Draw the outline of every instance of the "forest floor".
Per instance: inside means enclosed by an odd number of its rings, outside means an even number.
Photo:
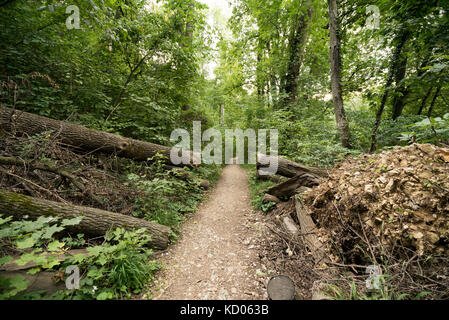
[[[268,279],[258,253],[258,249],[263,238],[264,230],[264,218],[262,214],[254,211],[250,204],[251,200],[247,172],[238,165],[231,165],[224,168],[223,173],[216,186],[207,200],[183,227],[180,239],[166,251],[161,254],[159,258],[164,267],[162,271],[156,274],[151,290],[153,299],[158,300],[226,300],[236,300],[267,299],[266,286]]]

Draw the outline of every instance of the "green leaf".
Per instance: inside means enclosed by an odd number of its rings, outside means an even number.
[[[103,250],[104,249],[100,246],[93,246],[95,247],[91,247],[87,248],[87,252],[92,255],[94,256],[98,256]]]
[[[61,251],[65,244],[66,243],[61,242],[57,240],[56,240],[47,245],[47,249],[51,252]]]
[[[61,262],[60,260],[55,257],[52,256],[51,258],[46,261],[47,262],[43,264],[43,267],[47,269],[51,269],[56,266],[60,264]]]
[[[401,294],[401,295],[397,297],[397,300],[401,300],[409,296],[409,294],[403,293],[405,294]]]
[[[12,220],[12,217],[8,217],[4,219],[0,217],[0,225],[2,225]],[[449,114],[448,115],[449,117]]]
[[[37,255],[34,254],[38,251],[34,250],[33,252],[29,253],[22,254],[20,258],[14,262],[19,266],[23,266],[30,262],[34,262],[39,265],[42,265],[46,263],[47,261],[47,259],[43,254]]]
[[[25,249],[33,247],[38,241],[38,240],[30,236],[26,238],[18,241],[16,243],[18,249]]]
[[[14,288],[12,291],[14,294],[14,295],[22,291],[26,290],[28,286],[29,280],[27,280],[23,277],[21,276],[17,276],[9,279],[10,286]]]
[[[66,227],[64,226],[69,226],[78,225],[81,221],[83,218],[82,216],[71,219],[64,219],[61,224],[61,226]]]
[[[45,233],[42,236],[43,239],[50,239],[56,232],[60,232],[61,231],[65,228],[61,227],[55,226],[50,226],[45,229]]]
[[[5,264],[13,260],[11,256],[3,256],[5,257],[0,257],[0,267]]]
[[[98,263],[102,266],[104,266],[108,261],[108,259],[103,255],[101,255],[97,260]]]
[[[40,267],[37,267],[33,268],[27,271],[27,274],[33,275],[41,271],[42,269]]]
[[[88,258],[84,255],[82,254],[78,254],[74,256],[73,255],[73,260],[72,260],[74,264],[79,264],[86,260]]]
[[[105,300],[112,299],[113,297],[113,293],[110,291],[102,291],[99,295],[98,293],[97,300]]]
[[[422,292],[418,294],[413,300],[419,300],[423,297],[427,295],[431,295],[433,293],[429,292]]]

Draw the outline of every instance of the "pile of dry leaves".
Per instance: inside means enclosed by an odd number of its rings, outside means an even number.
[[[327,245],[332,249],[338,248],[338,256],[347,262],[356,263],[365,263],[387,253],[398,258],[413,255],[421,257],[449,256],[449,149],[426,144],[422,145],[415,144],[408,147],[398,147],[393,150],[374,155],[365,155],[339,163],[331,172],[328,179],[310,191],[304,199],[318,227],[327,234]]]

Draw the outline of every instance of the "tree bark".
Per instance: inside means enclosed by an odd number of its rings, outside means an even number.
[[[70,219],[82,216],[80,224],[70,227],[69,231],[88,234],[94,236],[103,236],[110,230],[117,227],[121,227],[128,230],[146,228],[151,240],[148,245],[156,249],[163,249],[167,248],[171,230],[169,227],[150,222],[132,217],[93,208],[71,205],[30,197],[20,194],[10,192],[0,189],[0,212],[6,216],[12,216],[17,219],[22,219],[26,216],[35,220],[40,216],[52,216],[66,219]]]
[[[280,199],[290,199],[290,197],[296,194],[296,190],[302,186],[309,187],[313,187],[319,185],[320,180],[317,176],[310,174],[305,173],[296,176],[282,183],[272,187],[268,189],[267,193],[276,197]]]
[[[307,14],[298,14],[297,18],[295,22],[296,24],[291,33],[289,39],[289,58],[286,75],[283,82],[284,88],[282,91],[288,95],[284,100],[284,107],[292,105],[296,100],[298,85],[298,78],[299,76],[308,35],[309,26],[312,18],[313,12],[312,7],[307,7]]]
[[[30,136],[49,131],[54,131],[54,135],[58,137],[62,143],[87,151],[98,151],[111,154],[139,161],[145,161],[159,153],[166,157],[166,163],[174,165],[170,160],[170,156],[171,148],[164,146],[123,137],[110,133],[89,129],[83,126],[53,119],[29,113],[8,108],[0,108],[0,129],[26,134]],[[199,156],[191,152],[190,155],[185,161],[191,163],[193,158]],[[183,166],[181,164],[174,166]]]
[[[299,196],[295,196],[295,204],[296,214],[301,230],[301,234],[303,235],[305,244],[310,251],[314,259],[315,264],[320,264],[320,263],[328,261],[326,257],[326,252],[324,246],[316,234],[317,228],[310,215],[305,209]]]
[[[256,170],[256,179],[260,181],[271,181],[276,183],[280,183],[281,181],[281,177],[274,175],[260,175],[258,170]]]
[[[278,169],[276,174],[289,178],[292,178],[298,175],[305,174],[309,174],[315,176],[316,178],[327,177],[328,175],[328,171],[329,170],[315,167],[308,167],[294,162],[280,157],[266,156],[268,155],[258,154],[257,157],[257,169],[263,171],[264,171],[264,164],[268,163],[278,162]]]
[[[406,100],[409,95],[411,91],[411,85],[405,86],[402,83],[397,90],[397,94],[393,102],[393,121],[403,114],[402,113],[406,104]],[[416,73],[416,78],[421,78],[424,73],[424,68],[428,65],[431,55],[432,51],[432,47],[429,47],[427,53],[424,57],[422,62],[419,67]],[[405,55],[400,63],[401,67],[397,72],[396,81],[397,84],[401,82],[405,78],[407,62],[408,62],[408,57]],[[427,99],[430,94],[430,90],[422,102],[421,107],[417,114],[420,115],[426,103]]]
[[[401,116],[405,105],[405,101],[408,94],[407,87],[402,83],[405,77],[406,73],[408,58],[405,51],[404,49],[398,64],[398,69],[396,70],[395,81],[397,86],[396,90],[396,94],[393,100],[393,112],[392,119],[395,120],[400,116]]]
[[[427,101],[431,94],[433,89],[432,85],[428,90],[425,95],[422,99],[420,108],[417,114],[417,115],[421,115],[426,105]]]
[[[397,43],[395,51],[393,55],[387,80],[385,86],[384,93],[382,97],[381,101],[376,117],[375,125],[374,125],[371,137],[371,142],[370,153],[376,152],[377,144],[377,133],[382,119],[382,115],[391,89],[398,65],[403,48],[405,44],[409,37],[410,33],[408,30],[401,30],[397,38]]]
[[[280,203],[281,201],[280,199],[275,196],[269,194],[265,194],[262,199],[262,203],[265,204],[272,202],[276,204]]]
[[[438,86],[433,98],[430,106],[428,112],[427,116],[430,118],[432,114],[433,109],[435,105],[437,99],[441,90],[441,86],[442,85]]]
[[[341,66],[340,43],[339,34],[338,13],[338,9],[336,0],[328,0],[329,12],[330,43],[331,80],[332,93],[333,99],[334,111],[340,139],[342,145],[347,148],[351,148],[350,139],[350,129],[345,114],[342,95],[341,78]]]

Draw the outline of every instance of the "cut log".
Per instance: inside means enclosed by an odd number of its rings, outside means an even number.
[[[145,161],[159,153],[163,155],[167,159],[167,163],[177,166],[183,166],[171,163],[170,158],[171,148],[164,146],[132,139],[109,133],[87,128],[83,126],[53,119],[13,109],[2,107],[0,110],[0,129],[11,131],[24,134],[31,136],[44,132],[53,131],[55,136],[59,138],[62,143],[87,151],[99,151],[110,154],[114,154],[118,156],[132,159],[138,161]],[[190,152],[183,162],[193,164],[192,160],[197,159],[199,155]]]
[[[320,180],[317,176],[309,174],[301,174],[282,183],[272,187],[268,189],[267,193],[276,197],[280,199],[288,199],[297,193],[296,190],[301,187],[311,187],[319,185]]]
[[[27,216],[32,219],[36,219],[40,216],[52,216],[66,219],[70,219],[82,216],[81,222],[77,226],[70,227],[69,231],[86,234],[94,236],[103,236],[110,230],[117,227],[121,227],[128,230],[146,228],[151,240],[148,245],[156,249],[163,249],[167,248],[171,231],[169,227],[140,219],[106,211],[97,209],[60,203],[26,196],[24,195],[10,192],[0,189],[0,212],[6,216],[12,216],[16,219],[23,219]]]
[[[311,217],[304,207],[301,200],[299,196],[295,196],[295,206],[297,218],[298,219],[305,244],[310,251],[313,257],[315,263],[318,264],[328,261],[325,250],[324,246],[318,238],[316,234],[317,228]]]
[[[256,179],[262,181],[271,181],[276,183],[280,183],[281,181],[281,177],[274,175],[261,175],[259,174],[259,170],[256,170]]]
[[[0,267],[0,271],[10,271],[10,272],[27,270],[40,266],[36,261],[32,260],[27,263],[23,265],[16,264],[21,257],[21,255],[12,256],[13,260],[6,263]],[[80,255],[81,254],[87,257],[90,255],[86,249],[73,249],[62,253],[48,252],[43,252],[38,254],[46,257],[46,258],[50,257],[54,257],[58,262],[63,262],[76,255]]]
[[[0,271],[0,277],[5,278],[14,278],[20,276],[24,278],[28,283],[28,287],[23,291],[19,293],[23,294],[38,291],[44,291],[48,295],[52,294],[59,290],[65,290],[67,285],[62,281],[56,282],[55,277],[55,272],[47,271],[40,272],[35,274],[29,274],[25,271]]]
[[[320,168],[303,166],[303,165],[294,162],[280,157],[266,156],[268,155],[258,154],[257,157],[257,169],[263,171],[267,171],[263,169],[267,167],[269,163],[274,163],[277,159],[278,165],[278,169],[276,173],[277,174],[285,177],[292,178],[298,175],[304,174],[308,174],[316,176],[317,178],[324,177],[328,177],[328,170]]]
[[[267,290],[270,300],[293,300],[295,296],[295,285],[292,279],[287,276],[283,275],[279,275],[270,279],[267,285]]]
[[[202,180],[199,185],[201,189],[202,188],[204,190],[208,190],[210,187],[210,182],[206,180]]]
[[[277,204],[281,202],[278,198],[274,196],[269,194],[265,194],[263,198],[262,199],[262,203],[265,204],[272,202]]]

